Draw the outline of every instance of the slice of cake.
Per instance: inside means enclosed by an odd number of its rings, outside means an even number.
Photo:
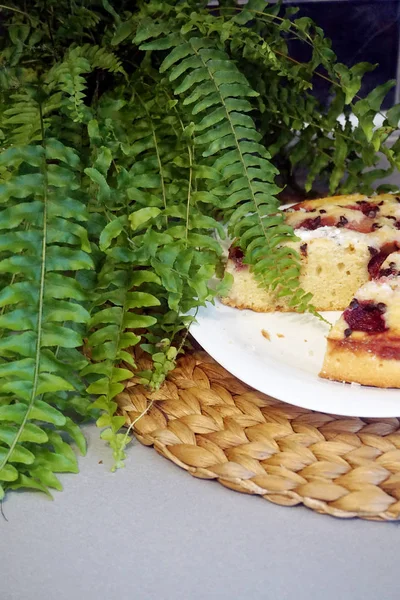
[[[378,274],[381,265],[389,254],[400,248],[400,197],[390,194],[371,197],[360,195],[341,196],[301,202],[285,210],[285,221],[294,228],[298,241],[286,244],[297,250],[301,258],[300,286],[306,291],[313,294],[313,304],[318,311],[331,310],[344,310],[359,287]],[[222,299],[225,304],[242,309],[246,308],[261,312],[282,311],[292,310],[282,298],[277,298],[275,292],[270,292],[258,284],[245,262],[242,251],[233,245],[230,250],[226,270],[233,275],[234,280],[229,295]]]
[[[329,333],[327,348],[320,377],[340,381],[351,382],[380,387],[400,387],[400,252],[388,256],[379,269],[378,278],[363,285],[355,294],[349,305]]]

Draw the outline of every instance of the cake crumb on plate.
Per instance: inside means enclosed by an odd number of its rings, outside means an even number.
[[[261,332],[264,338],[265,338],[270,341],[270,336],[269,332],[264,329],[262,329]]]

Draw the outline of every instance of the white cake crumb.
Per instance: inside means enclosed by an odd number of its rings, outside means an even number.
[[[363,233],[343,228],[339,228],[334,226],[323,226],[314,230],[302,229],[300,228],[295,230],[295,234],[303,241],[307,241],[318,238],[324,238],[332,240],[341,245],[347,245],[351,243],[356,244],[362,243],[372,247],[379,247],[380,243],[378,235],[374,236],[375,235],[370,233],[367,235]]]

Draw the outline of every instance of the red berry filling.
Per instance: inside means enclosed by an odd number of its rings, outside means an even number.
[[[371,278],[374,279],[380,277],[380,270],[383,263],[389,254],[394,252],[399,249],[398,244],[395,242],[389,243],[383,245],[378,253],[372,256],[368,264],[368,270]]]
[[[235,267],[238,269],[244,268],[245,266],[243,263],[244,254],[243,251],[238,247],[232,246],[229,248],[228,257],[235,263]]]
[[[386,306],[384,303],[358,302],[355,298],[351,303],[349,307],[345,310],[343,315],[346,322],[349,326],[349,329],[346,329],[346,338],[350,335],[352,331],[359,331],[372,334],[381,333],[387,330],[386,324],[383,315],[386,310]]]
[[[378,205],[370,202],[364,201],[359,201],[354,205],[350,205],[346,207],[353,210],[357,210],[361,211],[364,215],[370,218],[375,218],[380,209]]]
[[[304,244],[300,245],[300,252],[302,256],[307,257],[308,251],[308,247],[307,243],[302,243]]]
[[[313,212],[314,208],[307,203],[307,201],[303,201],[294,205],[287,209],[288,212],[293,212],[303,210],[301,211],[308,212]]]
[[[309,218],[302,221],[302,222],[295,226],[296,229],[300,229],[298,228],[309,230],[314,230],[326,226],[332,226],[336,223],[332,216],[322,217],[319,215],[314,218]]]
[[[362,233],[370,233],[374,228],[374,224],[372,220],[367,218],[365,218],[360,222],[354,221],[350,221],[346,226],[346,228],[350,230],[355,231]]]
[[[400,275],[400,274],[399,270],[398,270],[395,262],[389,262],[389,267],[385,269],[381,269],[379,273],[379,277],[383,277],[396,276]]]

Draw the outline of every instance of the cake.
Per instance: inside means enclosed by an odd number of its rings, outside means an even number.
[[[298,252],[301,262],[300,285],[304,291],[313,293],[312,303],[318,311],[337,310],[344,311],[328,335],[326,352],[320,376],[329,379],[382,387],[400,387],[400,196],[385,194],[371,197],[361,195],[339,196],[302,202],[284,210],[285,222],[293,228],[297,239],[286,244]],[[233,277],[233,284],[228,296],[221,300],[226,304],[237,308],[265,312],[294,310],[275,292],[270,292],[257,281],[245,261],[243,252],[234,243],[230,248],[226,269]]]
[[[360,195],[338,196],[301,202],[285,210],[285,222],[292,226],[298,239],[287,244],[298,252],[301,262],[300,285],[304,291],[313,293],[313,304],[318,311],[337,310],[344,310],[359,287],[376,276],[382,263],[389,254],[400,248],[400,196],[386,194],[370,197]],[[275,292],[269,292],[257,282],[244,260],[243,252],[233,244],[230,250],[226,268],[226,272],[233,274],[233,284],[229,293],[222,301],[226,304],[237,308],[265,312],[294,310],[287,305],[284,298],[279,298]]]
[[[320,376],[329,379],[382,387],[400,387],[400,252],[388,256],[381,267],[377,278],[364,284],[355,294],[349,305],[330,331],[323,365]]]

